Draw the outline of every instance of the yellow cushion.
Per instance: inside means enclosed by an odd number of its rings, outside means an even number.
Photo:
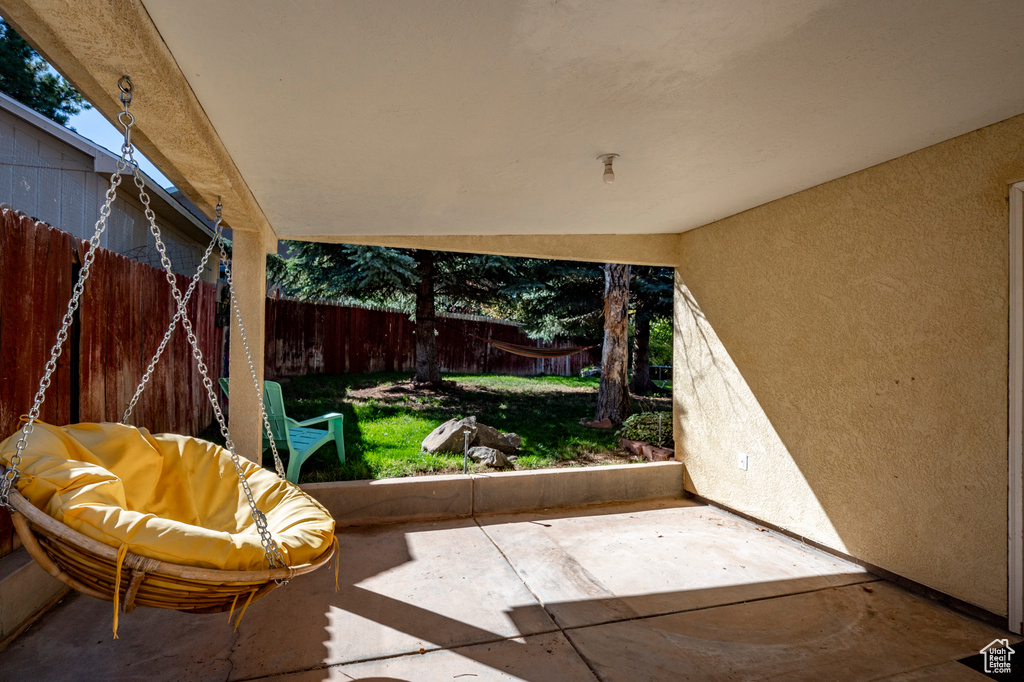
[[[170,434],[153,435],[144,429],[112,423],[85,423],[59,427],[37,422],[22,460],[18,490],[38,508],[79,532],[116,549],[126,542],[130,552],[163,561],[200,567],[234,570],[256,570],[268,567],[262,545],[228,451],[207,441]],[[288,566],[311,562],[333,543],[334,520],[321,505],[294,486],[242,457],[242,467],[259,509],[265,512],[270,530]],[[20,431],[0,444],[0,458],[7,464],[15,450]]]

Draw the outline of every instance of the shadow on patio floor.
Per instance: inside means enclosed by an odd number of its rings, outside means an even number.
[[[251,606],[235,633],[224,615],[198,616],[142,608],[121,618],[118,641],[110,639],[111,604],[79,596],[69,598],[8,647],[0,661],[0,678],[27,677],[40,680],[248,680],[269,677],[296,682],[319,680],[555,680],[872,679],[953,664],[1004,633],[877,580],[857,567],[798,544],[709,507],[683,502],[627,506],[354,529],[341,532],[341,574],[337,592],[330,569],[300,579]]]

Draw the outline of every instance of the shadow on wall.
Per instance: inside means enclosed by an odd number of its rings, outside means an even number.
[[[806,272],[794,283],[785,279],[760,292],[763,281],[736,284],[735,273],[704,286],[734,286],[726,292],[714,290],[716,310],[734,317],[721,320],[719,337],[690,290],[676,274],[674,397],[678,460],[684,462],[689,491],[995,613],[1006,614],[1005,489],[997,485],[1005,470],[1005,441],[999,438],[998,386],[998,339],[990,335],[992,314],[983,305],[949,316],[949,308],[925,296],[934,289],[931,270],[914,274],[912,291],[862,301],[831,279],[828,289]],[[822,297],[834,293],[843,306]],[[963,317],[980,323],[952,322]],[[998,297],[985,302],[998,308]]]
[[[686,489],[699,495],[706,495],[715,501],[843,551],[848,551],[828,515],[693,296],[677,275],[673,381],[676,430],[677,458],[685,463]],[[746,471],[740,468],[741,455],[745,458]]]

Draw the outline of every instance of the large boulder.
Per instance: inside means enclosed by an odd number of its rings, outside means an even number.
[[[509,465],[509,461],[505,454],[499,450],[489,447],[475,446],[468,449],[468,456],[473,460],[494,468],[505,468]]]
[[[422,451],[431,453],[446,452],[461,454],[464,450],[464,433],[465,429],[470,429],[470,443],[472,444],[479,428],[475,416],[462,419],[452,419],[439,426],[424,439],[421,447]]]
[[[471,445],[496,449],[506,453],[513,453],[518,449],[518,445],[514,445],[504,434],[494,427],[482,424],[478,424],[475,436],[471,442]]]
[[[474,446],[494,449],[506,454],[514,454],[522,444],[521,438],[515,433],[503,433],[494,427],[477,423],[475,415],[462,419],[452,419],[439,426],[423,440],[421,448],[424,452],[462,454],[464,447],[464,430],[470,429],[470,447]]]

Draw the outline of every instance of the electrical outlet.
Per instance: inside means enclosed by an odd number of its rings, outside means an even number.
[[[748,457],[746,453],[740,453],[738,456],[738,469],[746,471],[748,468]]]

